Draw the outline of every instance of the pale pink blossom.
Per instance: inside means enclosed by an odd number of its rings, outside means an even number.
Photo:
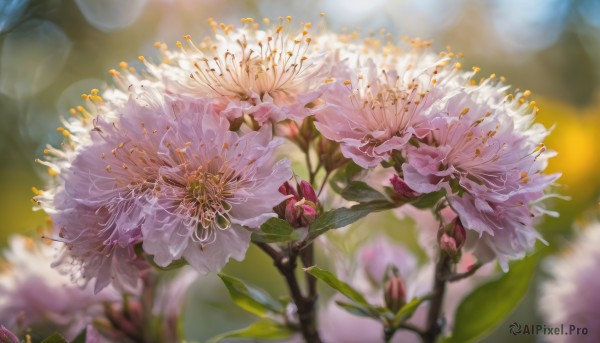
[[[81,275],[86,280],[96,279],[96,292],[111,282],[123,288],[135,286],[139,268],[145,265],[134,248],[139,245],[161,267],[183,258],[200,272],[219,271],[230,257],[242,260],[250,241],[250,232],[241,226],[257,227],[275,215],[272,208],[284,199],[277,188],[291,176],[288,161],[273,162],[273,151],[282,142],[271,137],[271,126],[265,125],[262,129],[242,135],[229,131],[229,122],[215,112],[212,101],[199,99],[187,103],[176,100],[147,84],[132,86],[129,100],[120,108],[118,117],[114,120],[100,116],[96,117],[90,143],[79,149],[70,163],[59,175],[64,185],[59,185],[51,203],[46,205],[60,232],[60,240],[67,244],[69,256],[81,265]]]
[[[421,137],[428,132],[427,114],[432,105],[465,82],[465,78],[449,65],[450,59],[416,50],[394,54],[383,62],[375,55],[371,57],[350,57],[337,61],[331,73],[331,82],[322,96],[323,105],[315,109],[317,128],[325,138],[341,143],[342,154],[364,168],[374,167],[381,162],[389,160],[393,150],[402,150],[412,136]]]
[[[502,101],[498,101],[499,86],[487,82],[480,86],[461,89],[433,105],[429,121],[432,131],[413,145],[407,146],[404,152],[407,162],[402,165],[403,177],[409,187],[420,193],[428,193],[445,189],[450,206],[459,216],[465,228],[475,231],[481,239],[474,247],[476,254],[482,258],[497,257],[503,269],[507,269],[509,260],[522,258],[540,237],[533,227],[533,220],[545,211],[538,203],[547,197],[543,192],[560,176],[543,174],[547,161],[553,154],[547,151],[542,142],[548,131],[539,125],[531,125],[531,109],[527,102],[514,104],[508,97]]]

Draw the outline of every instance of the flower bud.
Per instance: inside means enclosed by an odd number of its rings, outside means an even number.
[[[405,181],[395,174],[391,179],[390,177],[390,181],[394,189],[398,196],[399,196],[406,199],[412,199],[416,198],[419,194],[413,190],[407,185]]]
[[[457,247],[457,243],[455,239],[447,234],[448,233],[442,233],[441,238],[440,236],[439,243],[440,249],[444,251],[449,255],[452,257],[456,256],[458,254],[459,250]]]
[[[393,268],[385,283],[385,291],[384,296],[386,307],[394,313],[397,313],[406,303],[406,292],[403,280],[399,277],[397,268]]]
[[[0,325],[0,343],[19,343],[19,339],[10,331],[5,327]]]
[[[459,260],[462,248],[465,244],[466,240],[466,231],[458,217],[451,223],[442,229],[438,234],[438,241],[440,249],[444,251],[455,260]]]

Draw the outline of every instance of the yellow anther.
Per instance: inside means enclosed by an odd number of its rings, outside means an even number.
[[[473,69],[472,70],[475,72],[478,72],[482,69],[479,67],[475,66],[471,68]]]
[[[184,35],[183,37],[184,39],[189,41],[190,39],[191,41],[191,36],[189,35]],[[224,25],[223,23],[222,25]]]
[[[320,12],[320,16],[323,17],[327,16],[326,15],[326,13],[324,12]]]
[[[345,80],[344,83],[344,85],[351,85],[352,82],[349,80]]]
[[[118,76],[120,74],[117,70],[113,69],[110,69],[108,72],[109,75],[114,76]]]
[[[292,21],[292,17],[291,16],[287,16],[286,19],[288,23]]]
[[[270,25],[271,22],[269,18],[263,18],[263,20],[264,24],[269,25]]]
[[[178,48],[182,48],[182,44],[179,40],[178,42],[177,40],[176,45]]]
[[[85,112],[85,108],[84,110],[83,106],[80,105],[76,107],[77,111],[81,112]]]
[[[81,95],[81,98],[85,100],[87,100],[89,97],[89,95],[84,93],[84,94]]]
[[[492,80],[496,78],[496,74],[494,73],[492,74],[491,74],[489,78]]]
[[[98,95],[99,91],[98,89],[92,89],[91,92],[91,94],[96,95]]]
[[[457,69],[461,69],[462,65],[461,63],[457,62],[454,67]]]
[[[463,115],[465,115],[469,112],[470,108],[464,108],[460,113],[461,117]]]
[[[159,48],[161,47],[161,43],[157,41],[158,42],[154,42],[153,45],[154,47]]]
[[[73,108],[70,108],[69,110],[70,114],[74,115],[78,112]]]
[[[49,175],[54,176],[58,175],[59,174],[58,171],[54,170],[56,169],[49,168],[48,171]]]
[[[44,193],[43,191],[38,189],[34,186],[33,188],[32,186],[32,192],[37,195],[43,195]]]
[[[276,33],[280,33],[283,29],[283,27],[282,26],[278,26],[276,30]]]
[[[45,154],[49,154],[50,152],[50,150],[46,149],[44,149],[43,153]]]
[[[531,95],[531,91],[529,90],[525,90],[523,94],[524,97],[526,98],[530,96]]]
[[[143,56],[139,56],[138,59],[139,61],[144,62],[145,61],[145,57]]]
[[[128,65],[128,63],[124,61],[122,61],[119,63],[119,67],[122,69],[127,69]]]

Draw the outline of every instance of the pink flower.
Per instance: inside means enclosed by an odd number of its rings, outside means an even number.
[[[213,20],[209,21],[215,32],[214,36],[205,39],[197,45],[193,43],[190,36],[184,37],[188,44],[184,46],[178,42],[181,51],[168,50],[165,45],[157,44],[163,56],[163,63],[155,64],[143,59],[147,69],[154,78],[165,81],[166,91],[176,96],[211,97],[221,114],[230,119],[238,118],[246,114],[250,115],[261,124],[270,121],[276,122],[291,118],[299,123],[310,114],[310,108],[321,93],[320,87],[325,79],[327,68],[324,59],[325,53],[314,49],[311,44],[312,40],[309,34],[310,24],[303,24],[296,30],[290,29],[291,18],[281,21],[274,25],[268,22],[263,30],[249,18],[243,19],[245,23],[243,28],[234,28],[233,25],[218,24]]]
[[[533,219],[546,211],[537,204],[546,197],[543,191],[558,178],[558,174],[548,175],[542,174],[552,153],[547,152],[541,141],[548,132],[539,125],[531,126],[530,108],[527,103],[515,104],[508,100],[498,101],[499,86],[486,82],[482,86],[465,88],[436,103],[430,120],[431,132],[422,138],[416,146],[406,146],[405,153],[407,162],[402,165],[404,179],[409,187],[420,193],[427,193],[445,189],[450,205],[459,216],[465,228],[475,231],[481,237],[474,250],[480,258],[497,257],[504,271],[508,268],[508,260],[522,258],[527,250],[532,248],[539,235],[533,228]]]
[[[103,315],[103,303],[118,303],[122,296],[110,287],[99,294],[95,295],[91,287],[80,287],[69,276],[51,268],[51,261],[57,252],[57,246],[44,244],[23,236],[13,236],[9,242],[9,248],[3,252],[8,267],[0,275],[0,321],[10,329],[18,333],[27,328],[31,328],[36,336],[48,336],[58,330],[69,340],[74,339],[93,319]]]
[[[136,285],[140,263],[135,247],[141,243],[145,253],[153,256],[155,264],[166,266],[179,259],[184,259],[197,270],[203,273],[220,270],[230,257],[242,260],[249,245],[250,233],[244,226],[256,228],[275,215],[272,208],[285,198],[276,189],[291,176],[287,160],[273,164],[273,151],[282,141],[272,139],[270,125],[241,136],[228,130],[230,123],[216,113],[210,101],[199,99],[186,103],[174,100],[148,85],[132,86],[130,100],[120,108],[118,120],[110,121],[100,116],[96,118],[90,144],[81,148],[67,169],[60,173],[65,186],[59,188],[51,206],[52,218],[60,229],[60,240],[67,244],[70,256],[80,263],[84,280],[96,279],[96,292],[112,282],[123,287]]]
[[[389,161],[392,150],[401,150],[413,136],[420,137],[428,132],[427,114],[429,107],[446,94],[449,87],[458,87],[461,81],[455,77],[455,70],[448,66],[449,59],[417,52],[398,53],[396,63],[379,63],[374,59],[350,58],[336,62],[336,67],[332,70],[333,81],[322,96],[323,105],[315,109],[316,119],[315,125],[324,137],[340,143],[342,154],[364,168],[373,167],[383,161]]]
[[[588,225],[579,234],[577,238],[562,255],[546,261],[545,269],[551,275],[551,279],[543,283],[539,302],[539,308],[548,326],[559,327],[563,324],[566,331],[570,333],[570,324],[580,329],[587,328],[587,335],[581,334],[577,335],[575,330],[571,335],[543,336],[550,342],[558,342],[567,343],[574,342],[591,343],[600,341],[600,333],[598,329],[600,325],[600,281],[598,274],[600,270],[600,252],[598,248],[600,241],[600,225],[597,221]]]

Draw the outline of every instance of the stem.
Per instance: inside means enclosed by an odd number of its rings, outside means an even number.
[[[319,189],[317,196],[321,196],[320,195],[324,188],[331,173],[330,171],[327,171],[322,181],[322,183]]]
[[[305,297],[302,293],[296,275],[297,259],[298,253],[302,254],[303,263],[312,261],[313,257],[312,247],[308,252],[301,251],[295,246],[291,247],[288,256],[282,253],[265,243],[255,243],[258,247],[270,256],[274,261],[275,266],[285,279],[294,302],[297,308],[297,312],[300,323],[300,329],[304,338],[307,343],[322,343],[316,325],[316,312],[315,304],[317,299],[316,288],[316,280],[311,282],[311,278],[307,278],[307,283],[309,290],[309,295]],[[307,248],[313,245],[311,243]]]
[[[451,260],[449,255],[443,251],[439,251],[439,257],[436,266],[432,297],[427,318],[427,324],[426,329],[422,336],[425,343],[432,343],[436,342],[437,337],[441,332],[443,325],[443,320],[440,318],[446,285],[446,279],[450,272],[450,266]]]

